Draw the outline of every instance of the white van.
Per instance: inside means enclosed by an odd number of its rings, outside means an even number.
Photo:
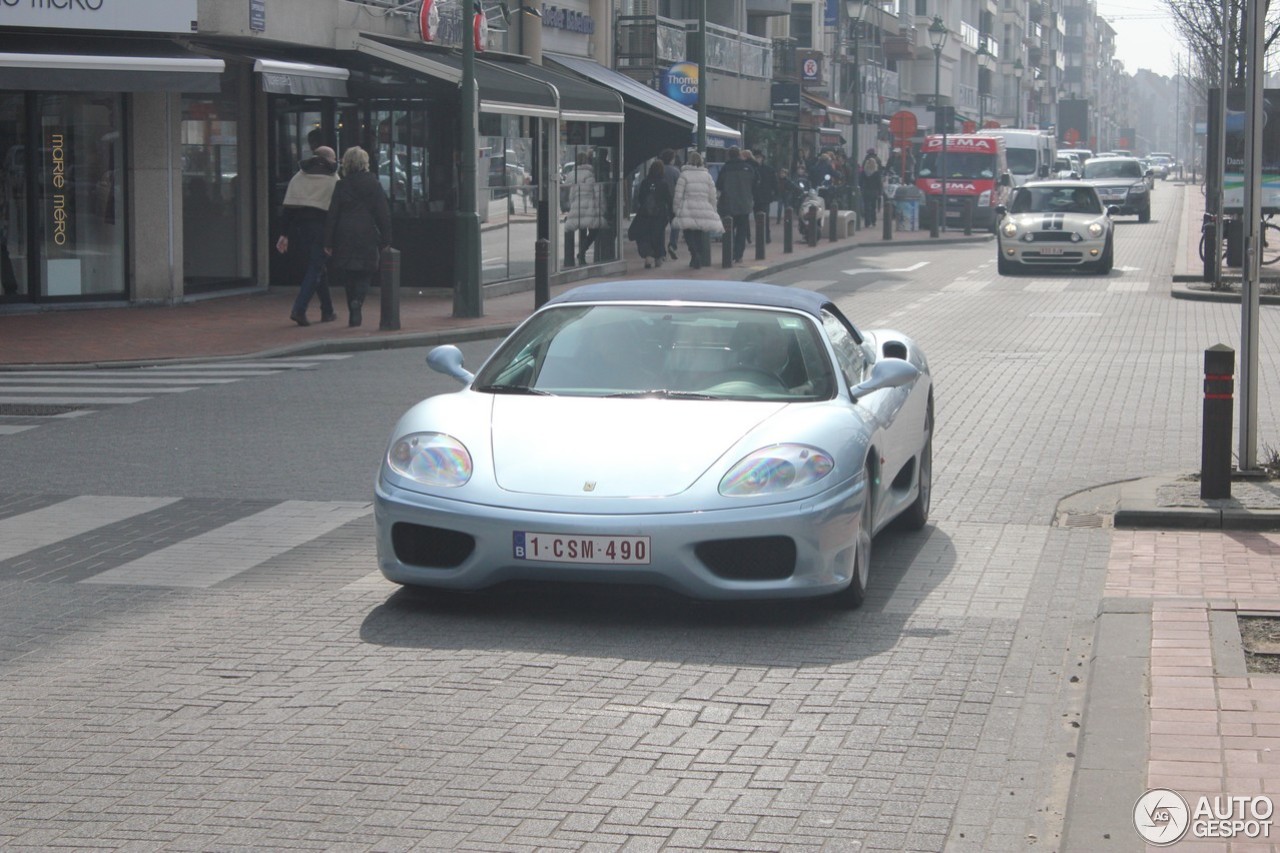
[[[1014,186],[1020,186],[1029,181],[1053,177],[1053,166],[1056,155],[1056,140],[1052,134],[1033,129],[995,128],[976,131],[979,135],[998,136],[1005,140],[1006,155]]]

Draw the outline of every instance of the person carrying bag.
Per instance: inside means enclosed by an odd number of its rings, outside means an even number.
[[[331,269],[337,282],[344,287],[349,310],[349,327],[360,326],[362,321],[362,305],[372,279],[380,270],[381,251],[391,245],[391,226],[388,200],[376,176],[369,172],[369,156],[360,146],[345,150],[342,160],[343,177],[334,191],[325,225],[325,254],[330,257]]]

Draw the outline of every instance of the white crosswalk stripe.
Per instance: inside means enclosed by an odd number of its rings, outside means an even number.
[[[152,498],[93,496],[79,496],[47,507],[0,520],[0,560],[6,560],[33,550],[71,539],[89,531],[164,507],[180,499],[170,497]]]
[[[138,403],[159,395],[179,394],[254,378],[270,376],[286,371],[313,369],[329,362],[349,358],[350,354],[326,354],[314,356],[247,361],[228,361],[129,368],[0,370],[0,436],[15,435],[50,422],[50,418],[85,414],[106,407]]]
[[[982,290],[992,283],[989,279],[987,280],[955,280],[941,288],[943,293],[975,293]]]
[[[1066,291],[1068,287],[1072,282],[1066,279],[1058,279],[1056,280],[1044,280],[1027,282],[1023,288],[1026,292],[1037,293],[1062,293]]]
[[[206,588],[234,577],[354,520],[370,514],[373,508],[370,503],[287,501],[263,511],[154,552],[86,579],[81,583]]]

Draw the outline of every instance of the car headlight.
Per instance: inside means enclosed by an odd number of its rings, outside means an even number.
[[[1132,185],[1130,189],[1130,193],[1135,194],[1141,194],[1147,192],[1147,187],[1145,182],[1139,182]]]
[[[1017,227],[1015,223],[1011,221],[1005,221],[1001,227],[1001,233],[1008,238],[1014,238],[1017,234]]]
[[[812,485],[827,476],[836,467],[833,458],[817,448],[798,444],[780,444],[754,451],[733,466],[720,482],[719,492],[726,497],[745,497],[776,493]]]
[[[1087,230],[1089,235],[1094,238],[1097,238],[1102,236],[1105,230],[1101,223],[1093,222],[1088,225]]]
[[[458,440],[448,435],[432,432],[422,432],[403,436],[392,444],[387,455],[387,463],[392,470],[405,477],[428,486],[455,487],[468,483],[473,471],[472,459],[466,447]]]
[[[980,207],[989,207],[990,205],[992,192],[989,189],[981,193],[978,197],[977,205]]]

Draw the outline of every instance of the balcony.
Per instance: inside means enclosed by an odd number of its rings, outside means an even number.
[[[885,58],[889,60],[909,60],[915,57],[916,41],[916,27],[900,29],[897,35],[885,35],[882,40],[882,46]]]
[[[675,20],[653,15],[621,16],[617,20],[618,45],[615,65],[619,71],[654,73],[676,62],[695,61],[699,58],[697,22]],[[773,44],[770,40],[714,24],[707,24],[705,59],[708,71],[751,80],[771,80],[774,74]]]
[[[795,82],[799,81],[800,68],[797,56],[796,42],[795,38],[780,38],[773,40],[773,79],[779,81]]]

